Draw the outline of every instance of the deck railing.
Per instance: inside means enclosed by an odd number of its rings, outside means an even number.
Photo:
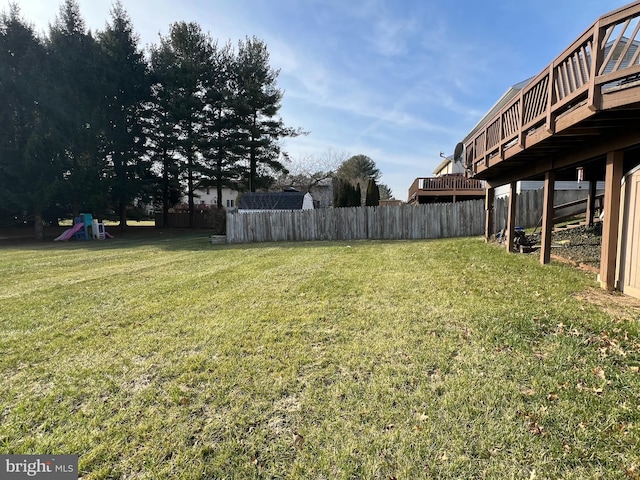
[[[413,184],[411,190],[428,191],[451,191],[455,192],[459,191],[480,190],[485,188],[484,180],[470,179],[460,175],[452,175],[450,176],[417,178]]]
[[[503,161],[505,150],[517,145],[522,149],[526,148],[526,136],[532,131],[543,129],[546,136],[554,135],[558,117],[579,105],[588,108],[590,112],[596,112],[602,108],[602,94],[609,88],[621,85],[640,78],[640,0],[601,17],[525,87],[492,118],[482,125],[465,144],[466,155],[465,166],[474,174],[487,167],[494,156]]]

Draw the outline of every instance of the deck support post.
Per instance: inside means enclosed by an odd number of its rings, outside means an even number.
[[[485,193],[485,241],[489,242],[494,234],[494,213],[495,189],[491,187],[487,186]]]
[[[517,182],[511,182],[510,185],[509,196],[508,213],[506,229],[506,248],[508,252],[512,252],[514,246],[515,228],[516,209],[517,195]]]
[[[545,171],[544,194],[543,206],[542,225],[542,232],[540,258],[540,264],[547,264],[550,262],[551,254],[551,246],[552,232],[554,225],[554,202],[555,180],[556,174],[554,170]]]
[[[595,205],[597,190],[597,180],[593,179],[589,181],[589,188],[587,200],[586,211],[586,225],[591,228],[594,224]]]
[[[605,187],[604,214],[602,236],[600,275],[600,279],[601,287],[610,290],[615,290],[616,262],[617,258],[618,236],[621,194],[621,183],[623,175],[624,150],[608,152],[606,160]]]

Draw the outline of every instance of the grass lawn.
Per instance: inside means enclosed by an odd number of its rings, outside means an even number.
[[[0,247],[0,454],[78,454],[82,479],[216,479],[279,478],[309,479],[518,478],[640,478],[640,346],[637,309],[618,302],[619,297],[597,291],[594,276],[559,263],[543,267],[531,256],[509,254],[476,238],[434,241],[277,244],[236,246],[210,245],[202,234],[170,238],[142,237],[109,241]]]

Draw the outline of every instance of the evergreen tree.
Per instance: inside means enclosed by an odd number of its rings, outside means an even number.
[[[91,32],[87,31],[76,0],[65,0],[61,5],[59,14],[50,28],[48,48],[52,67],[48,80],[51,84],[51,103],[57,112],[57,128],[59,132],[60,150],[70,165],[66,174],[65,191],[67,200],[71,203],[74,216],[78,214],[82,207],[90,211],[106,209],[107,185],[104,181],[106,168],[105,155],[100,150],[103,129],[101,109],[104,105],[101,80],[104,76],[102,57]]]
[[[374,178],[370,178],[367,187],[366,195],[366,199],[365,206],[379,206],[380,196],[379,188]]]
[[[286,168],[280,159],[281,153],[280,140],[287,137],[294,137],[305,133],[300,129],[286,127],[282,119],[278,116],[283,95],[276,83],[279,71],[273,70],[269,64],[269,55],[266,44],[255,37],[239,41],[235,77],[237,87],[234,111],[238,120],[238,144],[248,165],[246,180],[246,188],[250,191],[255,191],[259,188],[267,188],[274,180],[274,174],[286,172]]]
[[[379,184],[380,200],[389,200],[393,199],[393,195],[391,189],[385,184]]]
[[[206,114],[203,120],[204,130],[204,145],[205,169],[201,187],[215,187],[217,195],[217,207],[222,210],[222,190],[225,186],[238,188],[237,183],[242,174],[239,159],[240,150],[236,145],[238,122],[233,110],[235,90],[234,74],[236,58],[230,44],[226,43],[221,49],[215,43],[212,47],[211,69],[205,84],[205,90]]]
[[[361,188],[359,183],[357,183],[354,192],[350,206],[354,206],[359,207],[362,205],[362,195]]]
[[[336,208],[343,207],[345,202],[344,199],[344,182],[340,179],[335,179],[334,182],[334,190],[333,207]]]
[[[334,207],[338,208],[341,207],[357,207],[361,206],[361,192],[358,184],[354,185],[342,179],[338,179],[336,188],[334,188]]]
[[[180,183],[181,164],[176,150],[174,125],[171,114],[173,98],[170,91],[163,83],[164,79],[169,76],[171,63],[164,51],[154,47],[151,53],[151,100],[145,107],[145,113],[143,117],[145,126],[144,130],[147,140],[147,154],[160,172],[156,192],[156,200],[162,205],[163,219],[162,226],[169,226],[169,209],[180,201],[183,192]]]
[[[365,155],[355,155],[344,161],[339,167],[336,172],[336,176],[354,184],[358,184],[360,186],[360,190],[366,192],[367,187],[370,179],[378,180],[382,174],[372,159]],[[366,202],[366,198],[361,198],[360,203],[361,205],[364,200]]]
[[[134,34],[131,22],[120,1],[114,4],[111,14],[111,23],[107,25],[105,31],[98,34],[99,44],[103,53],[105,65],[103,82],[103,120],[104,129],[103,152],[110,161],[109,182],[111,194],[119,216],[121,230],[126,227],[127,215],[127,206],[144,191],[150,180],[150,169],[149,160],[145,153],[145,138],[142,121],[143,105],[150,99],[150,82],[148,68],[142,52],[138,47],[138,37]]]
[[[12,3],[9,13],[0,15],[0,100],[2,104],[0,111],[0,199],[3,204],[16,211],[24,212],[34,221],[36,239],[44,238],[43,217],[45,208],[52,203],[66,167],[57,156],[55,123],[50,106],[49,78],[45,75],[48,65],[46,51],[42,41],[37,37],[32,27],[21,18],[18,7]]]
[[[155,188],[154,203],[162,205],[162,227],[169,226],[169,210],[180,201],[183,191],[180,182],[180,160],[175,151],[173,124],[169,122],[168,114],[161,108],[164,101],[163,89],[157,83],[152,89],[152,96],[154,100],[147,105],[144,118],[146,126],[144,130],[147,141],[147,155],[161,175],[155,179]]]
[[[186,179],[189,210],[189,225],[193,227],[195,209],[194,194],[196,183],[202,171],[202,151],[204,130],[205,102],[207,76],[212,70],[211,60],[212,56],[210,38],[203,33],[199,25],[195,23],[179,22],[171,25],[169,35],[161,39],[160,46],[152,49],[152,62],[156,77],[160,84],[156,89],[156,93],[160,94],[158,108],[162,109],[167,121],[173,125],[170,136],[176,146],[175,152],[184,158],[185,165],[182,170]]]
[[[376,180],[380,179],[381,173],[374,161],[369,157],[365,155],[356,155],[349,158],[342,163],[337,170],[336,175],[340,178],[353,182],[363,179],[367,179],[372,178]]]

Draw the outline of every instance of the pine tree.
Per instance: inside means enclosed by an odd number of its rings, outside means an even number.
[[[255,37],[239,41],[235,77],[237,87],[235,107],[234,109],[238,119],[238,142],[245,160],[248,164],[248,171],[246,177],[246,188],[250,191],[255,191],[259,188],[267,188],[274,180],[274,174],[286,172],[286,168],[280,160],[281,153],[280,140],[287,137],[293,137],[306,133],[299,129],[286,127],[279,115],[283,93],[277,86],[278,71],[269,66],[269,55],[266,44]]]
[[[89,210],[106,209],[107,185],[103,181],[106,168],[105,156],[100,150],[100,140],[103,130],[101,109],[104,105],[102,89],[103,65],[101,53],[90,31],[87,31],[76,0],[65,0],[55,21],[50,27],[48,48],[52,67],[48,80],[51,84],[51,103],[57,112],[57,129],[59,133],[60,150],[70,164],[65,183],[65,196],[72,206],[74,216],[78,214],[81,208]]]
[[[159,84],[155,86],[157,108],[161,109],[165,118],[173,128],[167,132],[175,145],[174,153],[184,158],[184,166],[181,170],[186,178],[189,209],[189,225],[193,227],[195,209],[194,194],[197,181],[203,169],[201,160],[204,141],[203,119],[205,115],[206,78],[212,69],[211,61],[212,55],[210,38],[203,33],[199,25],[195,23],[179,22],[171,25],[169,35],[161,39],[160,46],[153,48],[151,56],[155,77]],[[169,158],[165,155],[165,161]]]
[[[214,44],[212,48],[212,57],[211,68],[205,84],[205,91],[206,113],[203,120],[204,130],[204,157],[205,169],[203,173],[202,187],[215,187],[217,194],[217,207],[222,210],[222,188],[227,187],[236,187],[242,173],[239,161],[240,150],[236,144],[237,137],[238,119],[233,110],[234,105],[235,85],[233,77],[236,59],[231,46],[228,42],[221,48]]]
[[[378,186],[374,178],[370,178],[367,186],[365,206],[378,206],[380,199],[380,194]]]
[[[149,101],[151,89],[148,67],[142,52],[138,47],[138,37],[134,34],[131,22],[120,1],[114,4],[111,14],[111,21],[103,32],[98,33],[99,45],[103,53],[104,62],[103,93],[104,104],[102,109],[104,130],[103,151],[109,160],[110,192],[119,215],[121,230],[126,227],[127,217],[126,212],[133,199],[140,195],[148,185],[151,175],[145,144],[146,143],[141,116],[143,115],[143,105]]]
[[[58,135],[55,127],[57,120],[51,105],[50,79],[46,74],[49,64],[43,41],[37,37],[32,27],[21,18],[18,7],[12,3],[9,13],[0,15],[0,100],[2,104],[0,111],[0,199],[5,206],[17,212],[25,211],[34,222],[36,239],[44,238],[44,213],[46,208],[54,202],[66,165],[61,163],[56,141]]]
[[[360,185],[360,183],[357,183],[355,188],[353,198],[352,196],[352,201],[350,206],[360,207],[362,204],[362,193]]]

